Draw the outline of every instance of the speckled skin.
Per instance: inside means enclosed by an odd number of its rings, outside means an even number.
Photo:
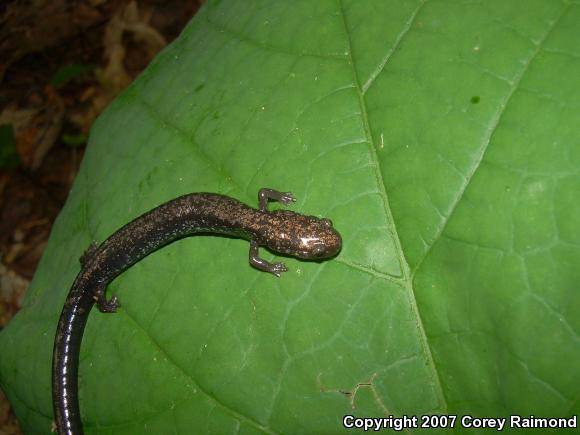
[[[268,211],[267,206],[269,199],[288,204],[296,200],[291,193],[262,188],[259,193],[260,209],[255,209],[227,196],[210,193],[193,193],[176,198],[142,215],[120,229],[103,242],[100,246],[92,245],[81,259],[82,268],[75,280],[65,302],[58,324],[54,346],[52,380],[53,406],[58,434],[78,435],[83,433],[78,401],[78,364],[81,341],[90,310],[95,302],[101,312],[114,312],[119,305],[116,296],[106,301],[105,294],[106,287],[114,278],[153,251],[179,238],[198,233],[219,233],[244,238],[251,241],[249,261],[253,266],[278,276],[287,270],[283,263],[269,263],[258,256],[258,246],[265,246],[273,251],[305,259],[324,259],[336,255],[341,249],[341,238],[329,220],[300,214],[285,210]]]

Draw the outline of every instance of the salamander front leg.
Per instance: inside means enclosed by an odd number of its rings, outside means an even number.
[[[289,205],[297,200],[291,192],[282,192],[267,188],[263,188],[259,190],[259,209],[264,212],[268,212],[268,200],[278,201],[285,205]]]
[[[106,289],[106,285],[100,285],[95,291],[94,298],[98,308],[101,312],[106,313],[114,313],[120,305],[117,297],[112,295],[111,299],[107,300],[105,293]]]
[[[249,260],[250,264],[260,270],[272,273],[278,277],[280,277],[282,272],[286,272],[288,270],[284,263],[276,262],[278,263],[271,263],[259,257],[259,246],[257,242],[251,239],[250,243]]]

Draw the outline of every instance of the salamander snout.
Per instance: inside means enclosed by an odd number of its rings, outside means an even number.
[[[296,251],[296,256],[303,259],[325,259],[337,255],[341,248],[342,244],[342,240],[340,235],[332,226],[321,220],[318,228],[310,234],[303,234],[298,237],[298,248]]]
[[[326,259],[337,255],[341,248],[342,244],[342,240],[340,235],[333,226],[332,222],[328,219],[303,215],[285,210],[278,210],[272,213],[278,220],[269,233],[265,244],[270,248],[275,251],[303,259],[312,260]]]

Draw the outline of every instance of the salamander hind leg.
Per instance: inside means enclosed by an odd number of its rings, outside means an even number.
[[[112,296],[108,301],[106,298],[106,285],[101,285],[95,290],[94,297],[96,303],[99,311],[106,313],[113,313],[117,311],[117,309],[120,305],[117,296]]]
[[[278,201],[285,205],[289,205],[297,200],[291,192],[282,192],[272,189],[267,188],[263,188],[259,190],[258,198],[259,200],[259,209],[262,211],[268,211],[268,200]]]
[[[259,247],[258,243],[253,239],[250,243],[249,261],[251,265],[257,268],[257,269],[271,273],[280,278],[282,272],[286,272],[288,270],[284,263],[279,262],[275,263],[269,262],[259,257]]]

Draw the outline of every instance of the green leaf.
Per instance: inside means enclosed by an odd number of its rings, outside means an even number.
[[[86,135],[82,134],[78,134],[74,135],[70,134],[64,134],[63,133],[62,138],[63,143],[72,148],[80,147],[86,144],[87,140],[87,139]]]
[[[452,1],[236,1],[207,2],[181,35],[99,119],[93,129],[81,171],[54,230],[21,312],[0,335],[0,382],[28,433],[48,433],[51,418],[50,369],[52,342],[60,309],[79,266],[77,259],[92,240],[102,240],[128,221],[163,201],[191,191],[216,191],[256,204],[257,189],[266,186],[296,193],[296,211],[330,217],[343,235],[344,247],[338,258],[318,264],[285,259],[290,271],[278,280],[247,265],[247,241],[203,236],[183,239],[150,255],[116,280],[108,289],[120,298],[123,308],[115,315],[91,312],[81,351],[80,396],[86,433],[338,433],[344,415],[369,416],[451,414],[497,417],[515,414],[569,418],[580,413],[580,151],[580,88],[579,3],[553,0],[464,2]]]
[[[95,65],[89,64],[80,64],[75,63],[62,66],[56,71],[51,79],[50,83],[56,87],[60,87],[66,84],[70,81],[81,76],[86,73],[95,69]]]
[[[0,168],[7,168],[16,166],[19,164],[20,160],[16,147],[16,142],[13,125],[11,124],[2,124],[0,127]]]

